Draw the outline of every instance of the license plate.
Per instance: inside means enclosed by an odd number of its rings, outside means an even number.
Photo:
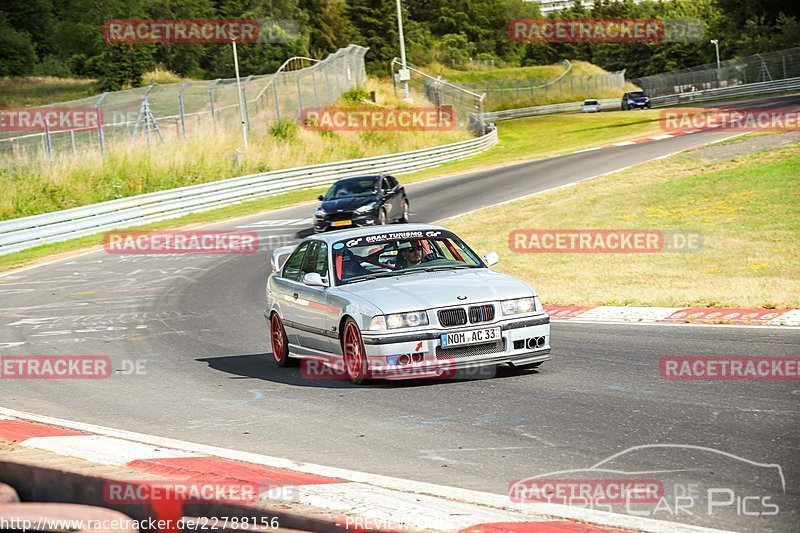
[[[344,226],[348,226],[352,224],[350,220],[342,220],[340,221],[332,221],[331,224],[332,227]]]
[[[475,330],[455,332],[440,335],[441,343],[441,347],[450,347],[498,341],[501,337],[501,327],[494,327]]]

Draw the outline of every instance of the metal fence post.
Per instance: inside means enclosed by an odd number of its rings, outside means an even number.
[[[213,127],[216,129],[216,116],[214,100],[214,91],[217,85],[221,80],[217,78],[211,85],[208,90],[210,106],[210,110],[211,114]]]
[[[303,104],[302,93],[299,76],[295,76],[296,84],[298,99],[298,118],[302,120],[302,114]]]
[[[277,83],[279,79],[277,73],[276,76],[273,80],[272,84],[274,101],[275,106],[276,120],[279,121],[281,120],[279,103],[277,87]]]
[[[185,140],[186,137],[186,129],[184,107],[183,94],[184,90],[188,87],[188,82],[184,82],[180,87],[178,93],[179,116],[180,120],[182,136]]]
[[[95,108],[97,112],[98,118],[98,129],[97,133],[98,137],[98,143],[101,156],[103,156],[105,148],[104,143],[104,137],[103,122],[102,115],[100,110],[100,106],[102,102],[108,94],[108,92],[104,92],[99,98],[95,104]]]
[[[243,94],[242,96],[242,100],[244,107],[244,111],[247,130],[249,135],[251,132],[251,127],[249,113],[247,96],[247,92],[246,88],[248,83],[253,77],[253,75],[249,75],[242,83],[242,90]]]

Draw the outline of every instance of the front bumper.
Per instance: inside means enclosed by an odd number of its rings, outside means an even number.
[[[518,366],[550,360],[550,321],[548,315],[538,315],[460,328],[429,329],[412,333],[375,334],[367,331],[362,334],[372,377],[378,379],[459,378],[466,371],[466,376],[472,375],[471,370],[489,369],[489,372],[477,372],[477,377],[492,377],[495,365],[504,364]],[[448,348],[441,347],[440,335],[461,329],[465,330],[501,326],[501,340],[496,342]],[[402,356],[408,356],[409,362],[401,365],[397,360]]]
[[[354,212],[348,213],[336,213],[326,214],[323,218],[315,214],[314,228],[316,232],[322,232],[330,230],[345,229],[362,226],[375,225],[377,221],[377,213],[358,214]],[[348,221],[349,223],[345,225],[338,225],[334,226],[333,223],[338,222],[343,222]]]

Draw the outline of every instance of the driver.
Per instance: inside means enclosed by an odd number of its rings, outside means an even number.
[[[421,264],[423,261],[423,249],[421,243],[418,241],[402,241],[397,245],[398,255],[396,266],[397,269],[404,268]]]

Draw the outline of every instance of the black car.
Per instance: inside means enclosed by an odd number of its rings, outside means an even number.
[[[651,109],[651,103],[649,97],[642,91],[635,91],[631,92],[627,92],[622,96],[621,110],[629,110],[637,108],[644,109],[644,108]]]
[[[369,175],[342,179],[336,182],[326,193],[318,198],[323,203],[315,210],[315,231],[320,232],[328,230],[358,226],[387,224],[395,221],[408,222],[409,210],[409,202],[404,189],[392,175]]]

